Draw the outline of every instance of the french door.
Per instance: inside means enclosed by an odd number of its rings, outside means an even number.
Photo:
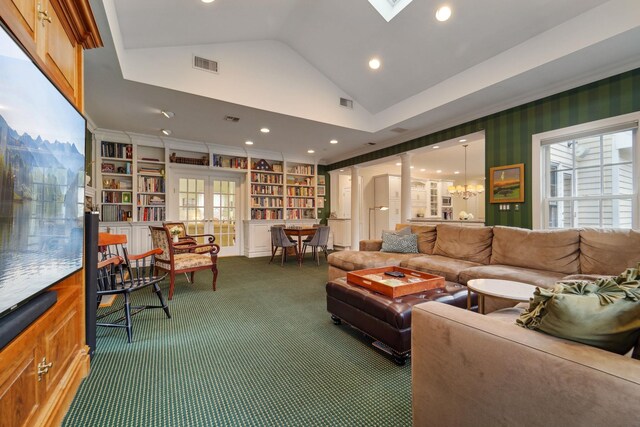
[[[178,220],[184,222],[189,234],[211,234],[215,235],[215,242],[221,247],[220,256],[240,255],[238,228],[238,217],[240,210],[240,178],[231,176],[221,175],[208,176],[191,174],[177,174],[177,186],[174,190],[177,195],[177,200],[175,216]],[[200,239],[200,243],[205,243],[204,239]]]

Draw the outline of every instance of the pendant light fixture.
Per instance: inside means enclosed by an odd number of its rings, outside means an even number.
[[[466,200],[483,192],[484,192],[484,186],[480,184],[478,185],[467,185],[467,151],[468,143],[463,145],[465,151],[464,158],[465,158],[464,177],[464,185],[448,186],[448,191],[451,195],[456,197],[460,197],[464,200]]]

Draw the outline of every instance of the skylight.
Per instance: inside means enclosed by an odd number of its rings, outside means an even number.
[[[369,0],[370,3],[387,22],[388,22],[392,19],[409,4],[413,0]]]

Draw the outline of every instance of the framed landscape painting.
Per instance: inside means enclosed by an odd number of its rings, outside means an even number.
[[[524,163],[495,167],[490,167],[490,203],[520,203],[524,202]]]

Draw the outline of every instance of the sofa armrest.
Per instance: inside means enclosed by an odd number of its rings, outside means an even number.
[[[637,424],[637,411],[633,410],[640,394],[640,361],[522,328],[513,324],[447,305],[431,302],[414,306],[412,313],[412,358],[413,420],[415,426],[436,425],[475,426],[480,425],[553,425],[573,426],[594,425],[620,426]]]
[[[362,251],[380,251],[382,247],[382,240],[361,240],[359,243],[359,250]]]

